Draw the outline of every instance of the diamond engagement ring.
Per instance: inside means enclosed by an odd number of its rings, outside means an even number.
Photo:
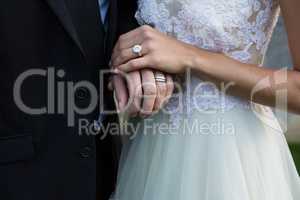
[[[140,57],[142,56],[142,46],[140,45],[134,45],[132,48],[132,52]]]

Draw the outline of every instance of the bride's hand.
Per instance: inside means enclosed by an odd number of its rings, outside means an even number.
[[[112,56],[112,64],[116,69],[127,72],[137,70],[143,68],[153,68],[164,72],[171,73],[175,74],[184,72],[186,68],[190,66],[194,56],[193,56],[195,49],[193,46],[184,43],[179,41],[156,30],[149,26],[145,25],[123,35],[121,35],[114,49]],[[132,49],[134,45],[139,45],[143,48],[140,55],[134,53]]]

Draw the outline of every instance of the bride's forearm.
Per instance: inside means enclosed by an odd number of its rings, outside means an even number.
[[[255,102],[271,106],[275,105],[277,94],[279,89],[284,87],[287,91],[288,101],[288,107],[290,111],[300,113],[300,73],[295,71],[278,71],[270,69],[258,67],[254,65],[246,64],[239,62],[224,55],[206,51],[182,42],[164,34],[148,26],[142,26],[120,37],[115,47],[112,57],[112,64],[116,69],[116,73],[119,69],[124,72],[128,72],[150,67],[157,70],[173,74],[178,74],[182,73],[188,68],[198,72],[205,77],[211,77],[216,81],[234,84],[234,86],[227,88],[226,92],[251,100]],[[143,44],[139,45],[141,50],[137,53],[132,53],[132,45],[141,43],[141,40]],[[260,81],[265,81],[264,87],[255,92],[257,88],[262,82]],[[277,84],[283,80],[284,84]],[[300,66],[300,62],[294,64]],[[294,53],[294,57],[297,53]]]
[[[199,73],[199,75],[204,75],[212,78],[219,83],[231,83],[229,88],[225,92],[242,97],[264,105],[273,106],[275,105],[277,95],[279,90],[286,89],[288,98],[287,102],[289,111],[297,113],[300,113],[300,73],[292,70],[277,70],[259,67],[255,65],[241,63],[222,54],[214,53],[209,52],[197,49],[197,50],[194,49],[188,62],[185,64],[194,71]],[[256,92],[255,90],[259,85],[263,88]]]

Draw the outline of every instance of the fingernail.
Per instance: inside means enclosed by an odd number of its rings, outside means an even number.
[[[119,74],[120,72],[120,70],[116,68],[114,68],[113,71],[113,73]]]
[[[107,88],[111,91],[113,91],[113,86],[111,82],[107,85]]]
[[[133,114],[130,116],[134,118],[137,117],[137,114],[135,113],[136,114]]]
[[[151,116],[152,112],[140,112],[139,116],[143,118],[147,118],[147,117]]]
[[[122,102],[118,102],[118,107],[121,112],[123,111],[124,107]]]
[[[148,116],[144,114],[140,114],[141,119],[142,118],[146,118]]]

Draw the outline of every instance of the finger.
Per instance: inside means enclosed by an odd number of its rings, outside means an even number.
[[[110,91],[113,91],[114,87],[113,85],[113,81],[111,79],[108,84],[108,86],[107,86]]]
[[[121,49],[125,49],[130,48],[135,45],[138,44],[142,44],[145,39],[153,32],[153,28],[151,26],[145,25],[143,26],[141,26],[127,33],[120,36],[118,41],[119,45],[118,48]]]
[[[136,29],[120,36],[113,50],[112,57],[112,59],[115,59],[116,55],[118,55],[119,51],[123,50],[124,49],[129,49],[133,47],[135,45],[143,45],[143,44],[147,39],[151,39],[153,35],[153,28],[147,25],[145,25]]]
[[[163,104],[167,97],[167,85],[165,81],[165,83],[163,82],[156,82],[157,90],[157,98],[156,98],[154,110],[157,111],[161,108]]]
[[[141,56],[137,54],[132,51],[132,48],[128,48],[130,49],[124,49],[120,51],[118,51],[114,56],[113,54],[112,61],[112,65],[114,66],[118,66],[122,64],[126,63],[130,60],[135,59]],[[142,48],[141,55],[147,54],[146,53],[146,49],[144,48]]]
[[[128,93],[124,78],[123,77],[119,75],[115,75],[112,80],[113,82],[113,86],[115,90],[116,99],[117,99],[118,108],[121,112],[124,111],[125,108],[128,101]]]
[[[157,94],[157,90],[155,81],[154,74],[152,71],[152,70],[147,69],[143,69],[142,71],[141,69],[142,81],[143,95],[143,99],[142,108],[140,113],[142,117],[145,117],[150,115],[153,113],[153,109],[154,107]]]
[[[125,72],[130,72],[140,70],[144,68],[149,68],[149,64],[147,56],[145,57],[141,57],[134,59],[131,60],[126,63],[121,65],[116,68],[119,70]],[[154,69],[155,69],[155,67],[151,67]]]
[[[109,78],[107,88],[108,86],[108,90],[113,91],[114,91],[114,84],[113,77],[114,79],[114,74],[112,74]]]
[[[138,31],[135,30],[120,36],[112,52],[112,59],[114,59],[118,54],[118,53],[124,49],[128,49],[133,47],[135,45],[139,44],[139,45],[143,43],[143,39],[141,35],[142,34],[138,34]]]
[[[166,75],[166,81],[167,79],[166,84],[167,89],[166,94],[166,101],[170,99],[174,91],[174,82],[172,76],[169,74]]]
[[[132,72],[127,75],[127,85],[129,93],[129,99],[127,111],[129,115],[133,117],[137,116],[141,108],[142,94],[141,81],[141,77],[139,71],[134,71],[136,72]]]
[[[135,33],[128,33],[128,35],[124,35],[120,36],[119,41],[118,39],[117,45],[118,45],[116,50],[120,50],[127,49],[133,47],[133,46],[138,44],[142,44],[144,40],[142,35],[137,32],[133,32]]]

